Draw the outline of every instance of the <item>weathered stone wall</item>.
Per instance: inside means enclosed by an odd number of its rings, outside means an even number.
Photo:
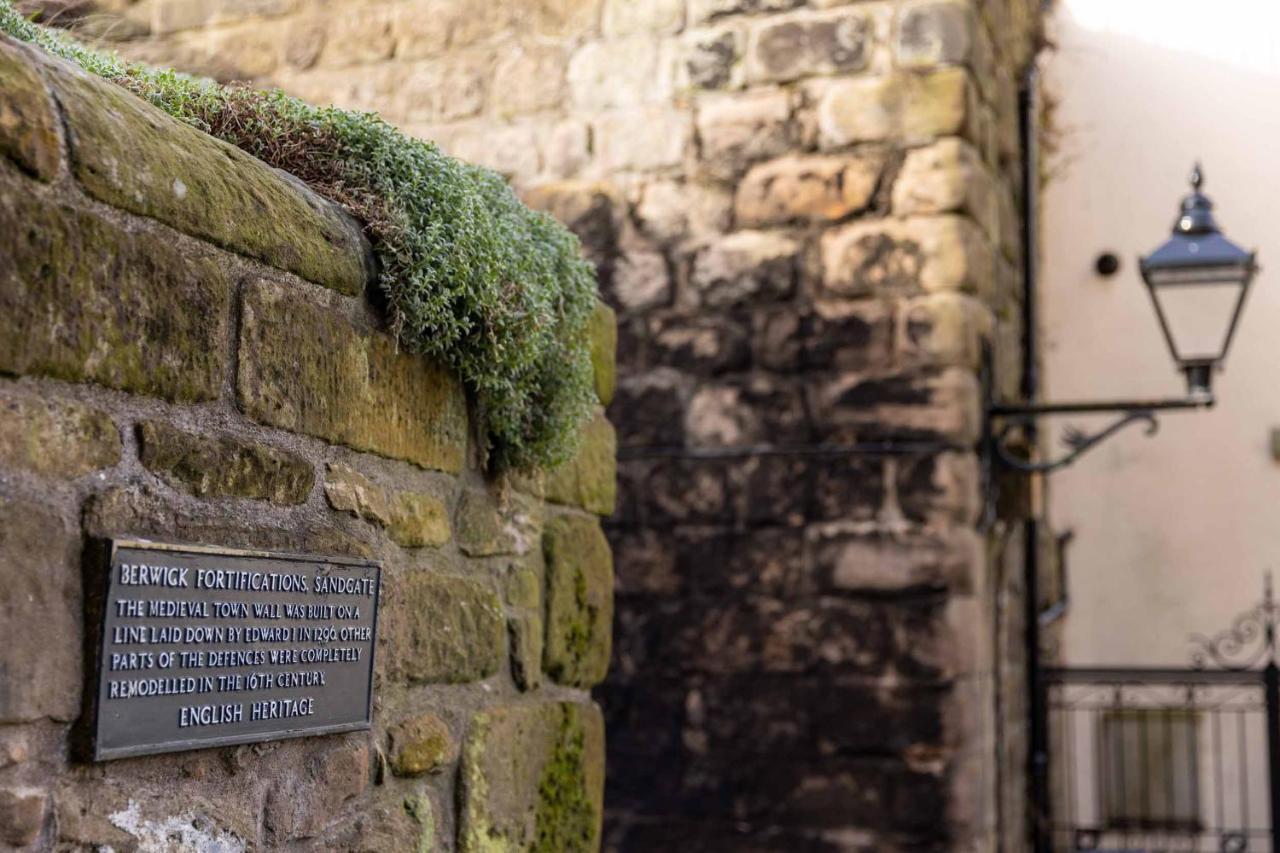
[[[316,0],[141,0],[84,22],[135,39],[121,45],[130,54],[378,112],[408,130],[503,172],[583,237],[619,317],[619,381],[612,408],[622,459],[619,509],[605,524],[619,561],[615,664],[602,697],[610,727],[607,843],[619,849],[766,850],[1018,849],[1023,837],[1022,543],[1001,524],[985,526],[979,457],[981,349],[991,346],[1004,393],[1018,389],[1020,280],[1018,86],[1038,29],[1036,0],[584,0],[394,0],[333,5]]]
[[[35,850],[591,850],[599,843],[604,751],[602,715],[586,691],[604,678],[609,658],[613,579],[609,548],[598,517],[614,508],[613,434],[601,415],[581,458],[549,477],[499,483],[481,476],[465,392],[449,373],[399,350],[367,296],[373,261],[358,224],[295,180],[155,110],[122,90],[7,40],[0,40],[0,587],[0,845]],[[70,746],[82,727],[86,586],[100,583],[105,567],[85,557],[91,539],[124,535],[216,545],[377,558],[384,566],[376,661],[374,730],[90,764]],[[601,398],[613,387],[612,313],[601,306],[593,340]]]

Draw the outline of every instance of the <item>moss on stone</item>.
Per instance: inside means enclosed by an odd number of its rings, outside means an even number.
[[[84,47],[65,35],[29,22],[6,0],[0,0],[0,32],[34,44],[128,89],[169,114],[302,179],[321,194],[338,201],[364,223],[378,259],[379,279],[403,348],[434,357],[457,373],[476,398],[487,458],[494,467],[524,468],[558,463],[572,455],[577,428],[594,405],[593,371],[586,329],[597,299],[592,267],[581,258],[578,239],[548,216],[526,208],[498,174],[445,157],[434,144],[406,137],[376,116],[307,105],[281,93],[229,87],[135,64]]]
[[[546,637],[544,651],[544,669],[558,683],[587,688],[599,682],[606,676],[610,657],[613,608],[613,565],[608,543],[597,521],[579,516],[560,516],[547,524],[543,539],[543,548],[546,561]]]
[[[536,543],[541,520],[541,506],[528,496],[513,492],[499,496],[490,490],[471,490],[464,493],[457,511],[456,534],[459,548],[470,557],[522,554],[528,552]]]
[[[397,675],[410,683],[467,683],[487,678],[499,670],[505,651],[505,620],[497,594],[487,586],[469,579],[437,575],[419,570],[388,580],[387,631],[396,659],[392,665]]]
[[[615,312],[603,302],[597,302],[590,324],[591,355],[596,394],[601,405],[607,406],[613,399],[616,383],[617,322]]]
[[[603,723],[597,707],[564,702],[495,708],[477,715],[464,746],[460,779],[460,823],[458,845],[461,853],[504,853],[520,851],[543,853],[587,853],[599,848],[603,785]]]
[[[553,502],[577,506],[602,516],[611,515],[616,507],[617,488],[616,483],[616,434],[612,424],[599,411],[595,418],[583,426],[577,453],[573,459],[549,471],[546,476],[545,491],[547,499]]]
[[[48,181],[55,177],[61,157],[61,145],[53,105],[42,81],[15,47],[0,42],[0,155],[7,156],[32,175]]]
[[[228,355],[233,284],[231,276],[208,253],[178,249],[170,240],[149,229],[125,230],[95,214],[70,206],[50,203],[31,192],[30,181],[0,159],[0,234],[12,235],[0,253],[0,372],[47,376],[73,382],[94,381],[112,388],[185,402],[217,399],[221,389]]]
[[[411,777],[439,771],[449,762],[456,758],[456,748],[447,724],[436,715],[429,713],[401,722],[390,730],[392,753],[391,769],[398,776]]]
[[[539,783],[536,816],[536,836],[532,849],[536,853],[594,853],[599,847],[598,830],[599,816],[586,788],[585,737],[577,706],[567,705],[562,708],[559,730],[555,737],[555,746],[543,769]]]
[[[420,827],[416,848],[416,853],[434,853],[437,848],[435,842],[435,822],[434,811],[430,798],[425,794],[417,794],[406,798],[404,805],[405,811]]]
[[[138,425],[141,463],[169,483],[200,497],[242,497],[289,505],[305,503],[314,482],[314,471],[310,463],[297,454],[240,440],[229,436],[202,436],[188,433],[158,421],[146,421]]]
[[[435,496],[414,492],[404,492],[397,495],[392,505],[391,518],[388,533],[397,544],[407,548],[440,547],[451,540],[448,512],[444,502]]]
[[[260,280],[248,284],[243,295],[237,391],[244,413],[260,422],[385,456],[410,461],[421,467],[455,473],[463,468],[467,436],[467,409],[463,391],[452,374],[425,360],[398,349],[392,337],[366,328],[344,316],[338,306],[326,305],[282,283]]]
[[[0,395],[0,465],[27,470],[43,476],[75,477],[117,464],[121,456],[122,444],[119,432],[107,414],[72,401],[41,398],[33,394],[9,391]]]
[[[54,83],[70,133],[72,172],[90,195],[108,204],[161,221],[177,229],[348,294],[362,294],[375,272],[358,225],[335,206],[315,196],[311,190],[234,147],[150,107],[110,82],[51,64],[46,71]]]

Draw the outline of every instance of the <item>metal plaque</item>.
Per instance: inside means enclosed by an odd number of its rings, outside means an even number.
[[[373,668],[381,566],[371,561],[167,544],[135,540],[110,541],[109,581],[102,604],[102,631],[98,659],[93,757],[97,760],[369,728],[371,721]]]

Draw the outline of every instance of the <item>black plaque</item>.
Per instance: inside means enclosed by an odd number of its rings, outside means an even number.
[[[380,565],[371,561],[167,544],[136,540],[110,541],[109,583],[102,604],[102,631],[98,663],[93,757],[97,760],[370,728]]]

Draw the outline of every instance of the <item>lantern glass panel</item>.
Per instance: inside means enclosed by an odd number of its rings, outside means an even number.
[[[1249,271],[1239,267],[1214,269],[1153,271],[1148,273],[1149,284],[1175,359],[1182,363],[1190,362],[1217,361],[1224,359]]]

